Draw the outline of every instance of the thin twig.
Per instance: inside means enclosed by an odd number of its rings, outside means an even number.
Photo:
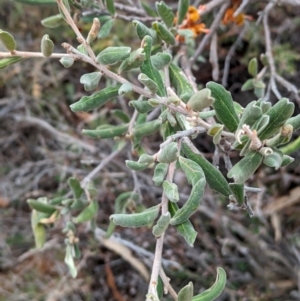
[[[148,291],[148,295],[153,295],[157,297],[157,289],[158,278],[161,267],[163,246],[164,236],[164,231],[161,236],[157,239],[155,251],[154,258],[151,275]],[[172,162],[171,164],[170,162],[167,178],[168,181],[172,183],[176,167],[176,162]],[[162,199],[161,204],[162,202],[162,212],[161,210],[162,215],[166,214],[168,211],[168,199],[165,193],[166,192],[163,192]],[[147,297],[146,301],[151,301],[151,297]]]
[[[224,70],[223,69],[222,85],[225,87],[227,87],[228,74],[229,74],[231,58],[235,53],[236,48],[239,46],[243,38],[249,27],[247,23],[246,23],[239,35],[235,42],[232,45],[229,50],[225,59]]]
[[[214,33],[211,40],[210,49],[209,61],[210,61],[212,68],[212,77],[214,81],[218,81],[219,77],[219,71],[218,48],[218,42],[217,35],[218,34]]]
[[[234,12],[233,17],[237,17],[242,11],[248,3],[250,1],[248,0],[243,0],[242,2],[236,11]]]
[[[269,63],[270,71],[270,79],[269,84],[271,89],[274,93],[277,98],[280,99],[281,95],[277,88],[276,82],[275,81],[276,69],[274,60],[272,52],[272,47],[271,36],[268,21],[268,16],[270,11],[275,5],[275,3],[271,2],[265,7],[263,14],[263,24],[265,33],[266,53],[267,58]]]
[[[14,53],[8,52],[0,52],[0,59],[3,58],[15,57],[19,56],[23,58],[46,58],[41,52],[35,52],[17,51],[12,52]],[[71,57],[75,57],[71,54],[65,53],[52,53],[52,55],[48,57],[47,58],[54,58]]]

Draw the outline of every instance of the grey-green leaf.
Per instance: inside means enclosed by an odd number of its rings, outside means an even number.
[[[52,41],[49,37],[49,35],[45,34],[42,39],[41,42],[41,50],[42,54],[46,57],[50,57],[52,55],[54,47],[54,45]]]
[[[107,87],[98,92],[95,93],[89,96],[84,96],[77,102],[71,105],[70,106],[71,110],[74,112],[82,111],[87,112],[97,108],[103,105],[109,100],[114,97],[118,96],[118,92],[121,85],[117,85],[112,87]]]
[[[143,63],[140,67],[141,72],[145,74],[157,84],[158,88],[157,94],[160,96],[165,96],[166,94],[165,84],[164,83],[158,70],[152,65],[151,58],[151,52],[153,39],[149,36],[148,35],[144,37],[142,42],[145,53],[145,59]]]
[[[151,62],[154,67],[159,70],[160,70],[165,67],[169,65],[172,59],[172,56],[170,55],[172,54],[159,52],[152,56],[151,57]]]
[[[107,37],[109,36],[107,35],[109,35],[114,23],[114,19],[109,19],[111,20],[106,21],[101,27],[98,34],[98,38],[101,39],[101,38],[103,39]]]
[[[109,11],[112,16],[113,14],[114,16],[115,12],[114,0],[106,0],[106,6],[108,11]]]
[[[202,199],[206,182],[205,178],[201,178],[193,187],[192,190],[188,199],[184,205],[178,210],[172,218],[170,222],[170,224],[175,225],[180,224],[186,221],[192,215],[196,212],[200,204],[201,199]]]
[[[200,179],[205,178],[205,175],[202,168],[196,163],[192,160],[180,156],[179,158],[179,162],[180,166],[184,172],[187,178],[189,184],[193,185],[192,186],[196,184]]]
[[[193,284],[192,282],[188,282],[190,283],[184,287],[179,291],[178,296],[178,301],[192,301],[193,294],[194,292]]]
[[[157,223],[153,228],[152,232],[155,237],[160,237],[165,231],[168,227],[171,217],[170,213],[168,212],[165,214],[161,215],[157,222]]]
[[[149,103],[148,101],[138,100],[134,100],[129,102],[129,105],[134,107],[139,113],[143,114],[153,110],[153,108]]]
[[[87,91],[91,91],[95,89],[98,85],[101,78],[102,74],[101,72],[93,72],[91,73],[87,73],[81,76],[80,79],[80,83],[83,84],[84,84],[84,89]]]
[[[16,48],[16,42],[13,36],[9,33],[0,29],[0,40],[5,48],[9,51],[11,52],[15,50]]]
[[[156,21],[152,23],[152,27],[156,32],[159,37],[168,44],[173,45],[175,45],[176,41],[174,36],[164,25],[157,21]]]
[[[186,220],[186,221],[180,224],[174,226],[179,234],[183,237],[190,247],[193,247],[195,240],[197,236],[197,233],[194,228],[190,220]],[[169,202],[168,205],[169,212],[170,212],[172,217],[174,216],[179,209],[176,203]]]
[[[74,62],[74,58],[70,57],[63,57],[59,60],[62,65],[66,68],[68,68],[72,66]]]
[[[156,187],[162,185],[163,182],[168,171],[168,168],[169,164],[165,163],[158,163],[155,168],[154,170],[154,174],[152,179]]]
[[[252,58],[249,63],[248,66],[248,70],[249,74],[253,76],[254,77],[256,77],[258,72],[258,65],[257,58]]]
[[[178,146],[176,142],[172,142],[168,144],[163,148],[159,152],[157,160],[162,163],[169,163],[173,162],[177,159],[179,155],[179,151]]]
[[[80,183],[78,179],[74,177],[70,177],[68,180],[68,183],[71,189],[73,194],[76,199],[80,198],[83,192],[83,188],[82,190]]]
[[[227,197],[231,196],[231,191],[229,187],[228,183],[225,178],[220,171],[202,156],[201,154],[187,137],[182,139],[182,149],[185,155],[191,160],[197,163],[202,169],[205,175],[206,180],[210,188],[218,192]]]
[[[263,160],[263,155],[256,151],[251,151],[246,154],[244,158],[243,158],[229,170],[227,176],[234,179],[235,183],[240,184],[244,183],[245,181],[249,179],[250,175],[251,177],[257,169],[259,167]]]
[[[122,84],[120,88],[119,89],[118,94],[121,95],[132,91],[132,86],[129,82],[125,82],[127,83]]]
[[[223,86],[214,82],[210,82],[206,84],[206,87],[210,89],[212,93],[212,97],[216,99],[212,105],[216,111],[216,115],[219,121],[221,121],[229,131],[233,132],[237,129],[239,122],[239,118],[234,108],[232,97],[230,92],[226,90]]]
[[[243,205],[244,203],[244,184],[230,183],[229,186],[235,199],[238,203],[239,205]]]
[[[123,227],[136,227],[145,226],[153,222],[157,217],[159,213],[160,209],[160,205],[156,205],[158,206],[151,207],[140,213],[126,214],[114,214],[110,216],[110,220],[111,220],[117,225],[119,225]]]
[[[220,296],[224,289],[226,284],[226,273],[224,269],[220,267],[218,267],[217,270],[217,275],[216,280],[212,287],[211,287],[198,295],[193,297],[192,300],[193,301],[211,301],[216,300],[216,298]]]
[[[76,253],[74,252],[73,251],[73,246],[69,244],[66,248],[66,253],[64,261],[68,267],[71,275],[74,279],[77,275],[77,270],[74,261],[73,257],[73,253]]]
[[[112,125],[108,125],[105,127],[101,127],[94,130],[83,129],[82,131],[84,134],[93,138],[107,139],[125,135],[128,129],[128,124],[123,124],[121,125],[114,126]]]
[[[283,159],[283,153],[278,150],[276,150],[274,149],[273,153],[265,156],[263,162],[267,166],[275,168],[275,170],[278,170],[280,166],[281,167]]]
[[[104,65],[108,65],[115,64],[116,62],[124,60],[129,57],[131,49],[130,47],[107,47],[98,54],[96,58],[96,61]]]
[[[76,224],[76,223],[80,223],[89,221],[93,218],[94,218],[98,211],[99,206],[97,201],[91,201],[88,205],[88,206],[83,209],[78,216],[74,218],[73,222]]]
[[[178,16],[177,25],[180,25],[183,21],[184,20],[186,15],[188,11],[188,8],[190,4],[190,1],[188,0],[179,0],[178,7]]]
[[[64,22],[64,20],[61,14],[56,14],[58,15],[53,15],[46,18],[42,20],[41,19],[41,23],[44,27],[51,28],[56,28],[63,24]]]
[[[169,181],[165,180],[163,183],[163,188],[164,192],[169,200],[172,202],[176,202],[179,201],[179,197],[178,188],[176,184],[174,183],[170,183]]]
[[[194,93],[192,86],[183,72],[178,66],[172,63],[171,63],[169,67],[169,71],[170,79],[172,85],[176,90],[177,95],[185,102],[187,102]]]
[[[174,15],[171,8],[167,5],[166,5],[164,1],[160,1],[162,2],[156,2],[156,9],[159,15],[163,21],[166,25],[167,27],[171,27],[173,25],[174,19]]]
[[[145,74],[141,73],[140,73],[138,77],[138,80],[145,86],[154,94],[155,94],[158,88],[157,84]]]
[[[262,140],[269,138],[277,132],[278,132],[281,127],[292,115],[294,111],[294,107],[295,107],[294,103],[289,102],[288,98],[283,98],[277,102],[272,108],[265,113],[266,115],[270,117],[268,125],[265,127],[263,131],[259,133],[258,137]]]

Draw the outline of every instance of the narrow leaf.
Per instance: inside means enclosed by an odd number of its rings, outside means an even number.
[[[179,155],[179,151],[178,146],[176,142],[172,142],[168,144],[163,148],[162,148],[158,154],[158,159],[157,157],[158,162],[165,163],[169,163],[173,162],[177,159]]]
[[[31,209],[37,210],[35,211],[51,214],[53,214],[57,209],[56,207],[47,203],[47,198],[40,198],[36,200],[32,199],[28,199],[27,201],[28,205],[32,208]]]
[[[163,182],[168,171],[168,168],[169,164],[165,163],[158,163],[155,168],[154,170],[154,174],[152,179],[156,187],[162,185]]]
[[[254,174],[254,173],[263,161],[263,155],[256,151],[250,151],[250,152],[246,154],[246,156],[242,159],[230,169],[227,175],[229,178],[233,178],[235,182],[235,183],[240,184],[244,183],[245,181],[249,179],[250,176]]]
[[[114,214],[110,216],[110,220],[111,220],[117,225],[119,225],[123,227],[136,227],[145,226],[153,222],[157,217],[159,213],[160,209],[160,205],[156,205],[158,206],[151,207],[140,213],[126,214]]]
[[[159,37],[168,44],[173,45],[175,45],[176,41],[174,36],[164,25],[157,21],[156,21],[152,23],[152,27],[156,32]]]
[[[83,129],[82,131],[84,134],[93,138],[97,138],[104,139],[113,138],[118,136],[122,136],[126,134],[128,129],[128,124],[123,124],[121,125],[114,126],[112,125],[108,125],[104,128],[100,128],[93,130]]]
[[[2,69],[8,66],[16,63],[24,59],[21,57],[16,57],[18,56],[14,57],[0,59],[0,69]]]
[[[172,218],[170,222],[170,224],[175,225],[180,224],[186,221],[192,215],[196,212],[200,204],[200,202],[203,196],[204,190],[206,183],[205,178],[201,178],[193,187],[192,190],[188,199],[184,205],[178,210]]]
[[[62,65],[66,68],[68,68],[72,66],[74,62],[74,58],[70,57],[63,57],[59,60]]]
[[[165,232],[168,227],[171,217],[170,213],[168,211],[165,215],[161,215],[157,222],[157,224],[153,226],[153,228],[152,232],[155,237],[159,237]]]
[[[172,202],[176,202],[179,201],[179,197],[178,188],[176,184],[174,183],[170,183],[169,181],[165,180],[163,183],[163,188],[164,192],[169,200]]]
[[[162,2],[156,2],[156,9],[159,15],[163,21],[165,23],[167,27],[171,27],[173,25],[174,21],[174,15],[171,8],[167,5],[166,5],[164,1],[160,1]]]
[[[89,96],[84,96],[77,102],[71,105],[70,106],[71,110],[74,112],[82,111],[87,112],[97,108],[103,105],[109,100],[114,97],[118,96],[118,92],[121,85],[111,87],[107,87],[98,92],[95,93]]]
[[[115,12],[114,0],[106,0],[106,3],[107,9],[112,16],[113,14],[114,16]]]
[[[171,54],[167,53],[166,53],[159,52],[152,56],[151,57],[151,62],[154,67],[159,70],[160,70],[165,67],[171,62],[172,58]]]
[[[114,19],[109,19],[111,20],[106,21],[101,27],[98,34],[98,38],[101,39],[101,38],[103,39],[107,37],[109,36],[107,35],[109,35],[114,23]]]
[[[180,25],[183,21],[184,20],[186,15],[188,11],[188,8],[190,4],[190,1],[188,0],[179,0],[178,7],[178,16],[177,25]]]
[[[179,158],[179,163],[181,168],[184,172],[187,178],[189,184],[194,185],[195,185],[200,179],[205,178],[205,175],[202,168],[195,162],[189,159],[188,159],[181,156]]]
[[[187,102],[194,93],[192,86],[183,72],[179,67],[172,63],[171,63],[169,67],[169,71],[170,79],[172,85],[176,90],[177,95],[185,102]]]
[[[145,36],[142,42],[145,54],[146,54],[145,59],[142,65],[140,66],[141,72],[145,74],[157,84],[158,88],[157,94],[160,96],[165,96],[166,94],[165,84],[164,83],[158,70],[152,65],[151,60],[152,39],[150,36]]]
[[[97,201],[91,201],[86,208],[84,208],[82,212],[76,217],[75,217],[73,221],[76,225],[76,223],[80,223],[84,222],[89,221],[97,214],[99,205]]]
[[[0,40],[5,48],[9,51],[11,52],[15,50],[16,48],[16,42],[13,36],[9,33],[0,29]]]
[[[50,57],[52,55],[54,47],[54,45],[52,41],[49,37],[49,35],[45,34],[47,35],[44,35],[41,41],[41,50],[42,54],[46,57]]]
[[[210,89],[212,93],[212,97],[215,98],[215,102],[212,105],[216,111],[216,115],[219,121],[221,121],[229,131],[234,132],[237,128],[239,123],[239,119],[237,114],[234,108],[233,101],[230,92],[229,92],[221,85],[214,82],[210,82],[206,84],[206,87]]]
[[[72,277],[75,278],[77,275],[77,270],[74,262],[73,255],[73,246],[71,245],[67,245],[66,249],[66,253],[64,261],[65,262],[69,269],[69,271]]]
[[[51,28],[56,28],[63,24],[64,22],[64,20],[61,14],[57,14],[46,18],[42,20],[41,19],[41,23],[44,27]]]
[[[129,105],[134,107],[139,113],[143,114],[153,110],[153,108],[149,103],[148,101],[138,100],[134,100],[129,102]]]
[[[68,180],[68,183],[71,189],[73,194],[76,199],[80,198],[83,192],[83,188],[82,190],[80,183],[78,179],[74,177],[70,177]]]
[[[220,171],[202,156],[200,152],[199,152],[188,138],[182,138],[182,149],[185,155],[191,160],[197,163],[202,169],[205,175],[206,180],[210,188],[218,192],[227,197],[232,193],[229,187],[228,183]]]
[[[101,78],[102,74],[101,72],[93,72],[91,73],[87,73],[81,76],[80,79],[80,83],[83,84],[84,84],[84,89],[87,91],[91,91],[95,89],[96,89]]]
[[[179,291],[178,296],[178,301],[192,301],[193,293],[194,291],[193,284],[192,282],[188,282],[190,283],[184,287]]]
[[[267,125],[263,131],[259,133],[258,137],[262,140],[263,140],[268,138],[277,132],[278,132],[281,127],[292,115],[294,111],[294,107],[295,107],[294,103],[289,102],[288,98],[283,98],[280,100],[268,111],[264,114],[270,117],[268,125]]]
[[[216,298],[220,296],[224,289],[226,284],[226,273],[224,269],[220,267],[218,267],[217,270],[217,275],[216,280],[212,287],[211,287],[200,294],[192,298],[192,301],[211,301],[216,300]]]
[[[116,62],[124,60],[129,57],[131,49],[130,47],[107,47],[97,55],[96,60],[98,62],[104,65],[110,65],[116,63]]]
[[[125,82],[127,83],[122,84],[120,88],[119,89],[118,94],[121,95],[132,91],[132,86],[129,82]]]
[[[176,229],[179,234],[183,237],[190,247],[193,247],[195,240],[197,236],[197,232],[195,231],[193,226],[191,222],[188,220],[184,222],[175,226]],[[168,204],[168,208],[170,212],[172,217],[174,216],[179,209],[176,203],[169,202]]]
[[[238,203],[239,205],[243,205],[244,203],[244,184],[230,183],[229,186],[235,199]]]

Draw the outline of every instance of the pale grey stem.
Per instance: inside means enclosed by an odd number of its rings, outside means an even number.
[[[211,64],[212,68],[212,77],[214,81],[218,81],[219,77],[220,69],[219,71],[218,54],[218,42],[217,35],[215,32],[212,36],[210,47],[210,51],[209,60]]]
[[[198,57],[202,52],[204,48],[211,38],[217,29],[224,14],[229,4],[229,2],[227,1],[224,3],[224,1],[224,0],[222,1],[223,3],[223,5],[222,5],[211,26],[210,29],[209,33],[204,36],[195,52],[195,54],[191,57],[190,61],[192,66],[194,64]]]
[[[19,56],[25,58],[35,58],[33,57],[40,58],[55,58],[70,57],[74,57],[74,55],[66,53],[54,53],[50,56],[49,57],[45,57],[41,52],[35,52],[17,51],[15,50],[13,53],[9,52],[0,52],[0,58],[6,58]]]
[[[275,6],[275,2],[270,2],[266,7],[264,10],[263,15],[263,24],[265,33],[266,53],[267,58],[269,63],[270,71],[270,79],[269,84],[276,97],[279,99],[281,98],[281,95],[277,88],[275,80],[276,70],[275,64],[272,52],[272,47],[271,36],[268,22],[268,18],[270,10]]]
[[[157,240],[156,245],[153,264],[152,269],[150,281],[148,291],[148,295],[149,295],[153,295],[157,297],[157,285],[159,273],[161,268],[162,256],[163,244],[164,236],[164,232]],[[167,178],[168,181],[172,183],[176,167],[176,162],[172,162],[171,164],[170,162]],[[168,211],[168,199],[165,193],[163,193],[162,198],[162,209],[161,213],[165,215]],[[149,296],[148,296],[146,300],[147,301],[151,301],[151,297]]]
[[[178,139],[185,137],[190,136],[197,133],[202,133],[206,131],[206,130],[204,127],[200,126],[199,127],[195,127],[184,131],[181,131],[175,134],[168,137],[167,138],[160,146],[161,149],[171,142],[172,142]]]
[[[241,4],[238,9],[234,12],[233,17],[237,17],[242,11],[249,2],[249,0],[243,0]]]
[[[225,3],[223,2],[228,2],[225,0],[214,0],[212,1],[211,1],[206,4],[205,5],[206,9],[201,13],[201,16],[206,14],[210,12],[216,7],[221,5]]]
[[[79,30],[77,26],[71,16],[69,12],[65,6],[62,0],[56,0],[58,5],[62,11],[65,16],[67,22],[70,26],[76,35],[77,37],[78,42],[84,45],[88,53],[93,60],[97,59],[96,58],[94,53],[92,49],[83,36]]]

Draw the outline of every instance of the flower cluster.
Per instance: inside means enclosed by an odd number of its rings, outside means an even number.
[[[192,31],[193,32],[193,36],[196,37],[202,33],[208,33],[209,31],[204,23],[200,23],[200,13],[206,8],[203,6],[199,6],[199,9],[193,6],[189,6],[188,11],[184,20],[178,27],[178,29],[187,29]],[[180,35],[177,35],[176,38],[178,41],[182,42],[186,41],[184,37]],[[177,22],[177,18],[175,18],[175,25]]]
[[[245,20],[245,19],[249,18],[249,17],[242,13],[240,13],[236,16],[234,16],[235,11],[237,10],[241,3],[241,0],[232,0],[231,2],[232,4],[226,11],[222,21],[223,25],[226,25],[230,23],[234,23],[239,26],[243,25]]]

